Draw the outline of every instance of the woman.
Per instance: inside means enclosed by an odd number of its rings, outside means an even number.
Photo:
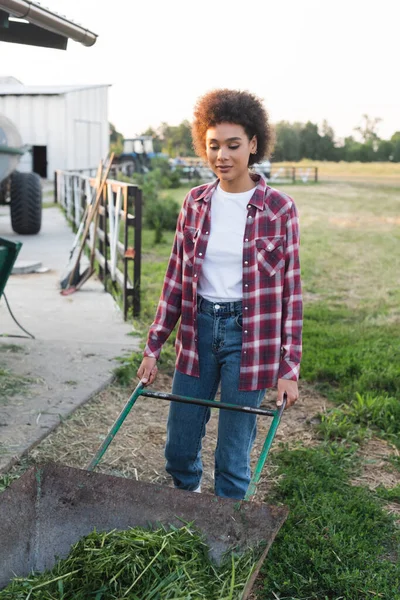
[[[201,98],[195,107],[193,129],[194,146],[199,156],[205,159],[219,179],[192,189],[186,197],[178,219],[175,238],[155,319],[150,328],[142,362],[137,375],[146,386],[154,382],[157,371],[156,364],[163,344],[181,317],[176,342],[177,357],[172,394],[212,400],[221,384],[221,401],[259,407],[267,388],[278,386],[278,406],[282,403],[283,394],[287,392],[287,406],[291,406],[298,398],[297,384],[301,354],[302,304],[299,258],[299,239],[297,211],[291,197],[269,187],[263,177],[250,172],[249,167],[267,155],[271,147],[272,135],[267,114],[260,100],[250,93],[225,89],[212,91]],[[256,416],[222,409],[219,413],[218,441],[215,453],[215,493],[221,497],[244,498],[250,479],[250,453],[256,434]],[[201,445],[210,413],[208,408],[179,403],[171,403],[167,429],[166,466],[177,488],[199,492],[202,474]]]

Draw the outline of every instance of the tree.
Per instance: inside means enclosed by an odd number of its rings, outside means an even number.
[[[316,160],[320,158],[319,153],[320,141],[321,137],[319,134],[317,125],[309,121],[305,125],[300,132],[300,153],[302,157],[311,159]]]
[[[393,151],[392,158],[393,162],[400,162],[400,131],[394,133],[390,140],[393,146]]]
[[[109,125],[110,143],[110,151],[115,153],[117,155],[122,153],[123,149],[123,137],[122,133],[118,132],[113,124],[110,121]]]
[[[301,159],[300,150],[300,132],[302,125],[298,123],[292,124],[286,121],[282,121],[277,123],[275,127],[276,141],[273,156],[274,161],[278,162],[287,161],[297,161]]]
[[[378,147],[376,153],[376,159],[379,161],[383,161],[385,162],[393,160],[393,155],[394,145],[391,141],[387,140],[379,140]]]
[[[332,161],[339,160],[338,152],[335,143],[335,137],[333,128],[328,124],[327,119],[322,122],[320,138],[318,148],[318,158],[321,160],[325,160]]]
[[[381,118],[377,117],[372,118],[365,114],[362,117],[363,121],[360,126],[355,127],[354,130],[360,134],[361,138],[364,143],[371,142],[376,142],[379,138],[377,132],[377,126],[382,120]]]
[[[171,126],[166,123],[162,123],[160,127],[160,136],[163,141],[163,149],[170,157],[183,156],[195,156],[192,143],[191,126],[190,121],[184,120],[179,126]]]

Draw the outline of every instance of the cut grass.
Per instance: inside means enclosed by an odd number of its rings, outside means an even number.
[[[126,531],[94,532],[75,544],[67,558],[58,562],[51,571],[25,578],[15,578],[0,594],[0,600],[60,600],[70,598],[76,600],[106,600],[127,598],[133,600],[181,599],[212,600],[238,600],[251,573],[254,562],[253,552],[249,551],[239,556],[232,555],[218,568],[211,563],[207,556],[207,547],[199,535],[188,526],[167,530],[162,528],[152,531],[137,527]]]
[[[0,396],[1,402],[6,403],[8,397],[15,395],[19,393],[30,384],[33,380],[29,378],[13,374],[12,372],[6,369],[0,368]]]
[[[25,353],[25,349],[21,346],[16,344],[7,344],[0,343],[0,353]]]

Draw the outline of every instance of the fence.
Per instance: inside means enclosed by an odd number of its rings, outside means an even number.
[[[318,167],[307,167],[285,166],[274,167],[272,163],[271,171],[269,179],[269,183],[283,183],[289,181],[293,183],[308,183],[311,181],[318,182]]]
[[[92,223],[86,244],[89,251],[93,252],[98,265],[98,275],[108,292],[110,284],[115,291],[121,293],[123,298],[123,314],[126,321],[130,307],[134,316],[140,315],[141,242],[142,218],[142,192],[137,186],[113,180],[107,180],[102,196],[99,211],[99,218]],[[96,178],[74,172],[57,170],[55,174],[55,199],[63,208],[70,223],[77,231],[86,207],[96,190]]]

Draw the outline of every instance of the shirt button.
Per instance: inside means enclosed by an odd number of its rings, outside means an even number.
[[[245,310],[248,310],[248,307],[246,305]]]
[[[249,241],[247,237],[245,240],[245,242],[248,242]]]
[[[248,351],[244,350],[244,354],[247,354],[247,352]]]
[[[206,231],[205,234],[208,235],[209,233],[209,231]]]
[[[273,249],[273,245],[272,244],[268,244],[267,248],[268,250],[272,250]]]
[[[248,332],[248,330],[245,330],[244,333],[247,334]]]
[[[250,209],[251,207],[250,203],[248,206],[247,204],[247,208]]]
[[[204,255],[200,252],[199,255],[200,256]]]
[[[244,261],[244,264],[247,265],[248,265],[248,261]]]
[[[250,286],[247,284],[245,284],[245,288],[248,288]]]
[[[194,274],[194,277],[197,277],[197,274]]]

